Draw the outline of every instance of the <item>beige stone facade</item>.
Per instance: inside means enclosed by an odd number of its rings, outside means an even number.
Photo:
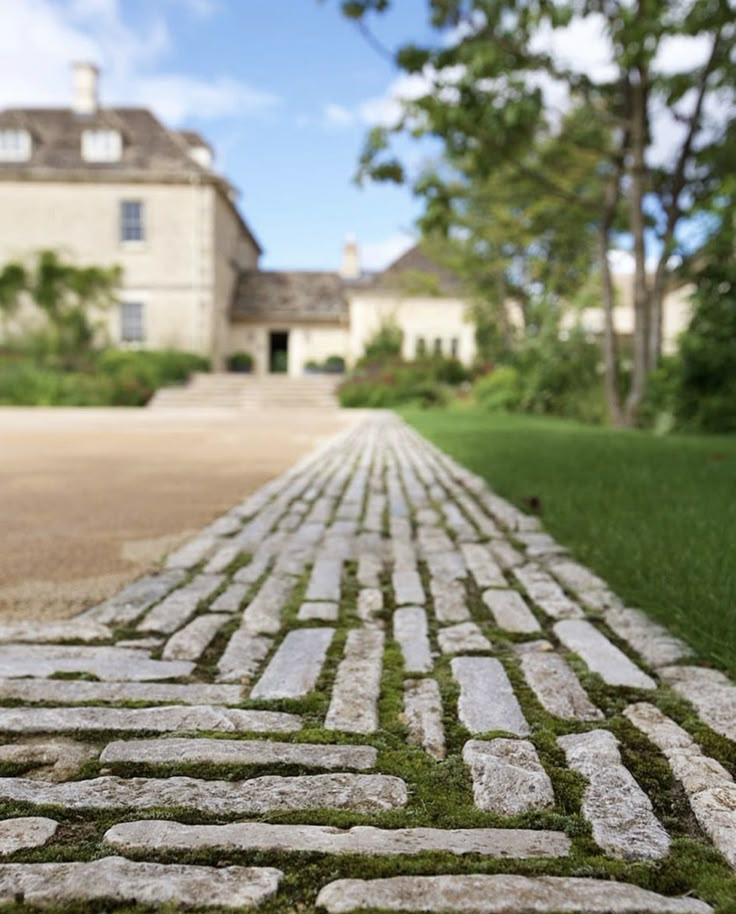
[[[243,230],[240,217],[217,184],[197,179],[183,184],[154,181],[95,181],[51,180],[2,180],[0,184],[0,263],[26,258],[33,252],[47,248],[56,250],[76,262],[104,266],[120,265],[123,270],[123,284],[119,294],[121,308],[108,314],[108,336],[113,343],[158,348],[176,348],[218,357],[227,349],[227,315],[238,268],[257,267],[259,249],[248,233]],[[120,208],[124,201],[142,202],[143,240],[123,241],[120,235]],[[133,302],[142,306],[143,340],[128,343],[122,338],[121,305]]]

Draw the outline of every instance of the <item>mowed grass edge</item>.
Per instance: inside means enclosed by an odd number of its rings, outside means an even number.
[[[492,489],[529,513],[537,504],[545,528],[580,561],[604,578],[628,605],[641,608],[690,643],[700,657],[736,676],[736,437],[681,435],[662,438],[645,432],[595,427],[553,418],[488,413],[465,405],[442,410],[403,409],[400,414],[435,445],[487,480]]]

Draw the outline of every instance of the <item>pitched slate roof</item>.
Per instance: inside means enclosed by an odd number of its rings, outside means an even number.
[[[393,291],[401,290],[405,283],[409,283],[413,276],[423,275],[432,277],[436,280],[438,292],[444,295],[453,296],[459,294],[461,287],[460,279],[451,271],[441,265],[428,254],[420,244],[416,244],[391,264],[375,278],[373,284],[375,288]]]
[[[16,163],[6,162],[0,163],[0,175],[21,172],[33,174],[50,169],[56,171],[81,171],[91,174],[143,171],[185,176],[205,172],[188,154],[189,144],[177,131],[168,130],[148,109],[136,108],[99,109],[94,115],[81,116],[69,109],[30,109],[7,109],[0,112],[0,127],[22,128],[28,130],[32,138],[32,151],[29,161]],[[120,161],[93,163],[83,160],[81,150],[81,137],[84,130],[101,128],[116,129],[121,133],[123,145]]]
[[[268,271],[250,270],[242,273],[236,287],[231,308],[231,317],[235,320],[269,320],[329,322],[346,322],[348,318],[348,305],[343,281],[336,272],[285,271]]]

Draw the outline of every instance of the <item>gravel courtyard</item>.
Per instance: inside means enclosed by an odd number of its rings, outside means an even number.
[[[232,413],[214,410],[168,412],[126,409],[44,409],[0,408],[0,618],[62,618],[102,599],[143,572],[193,532],[357,418],[351,413],[329,410]]]
[[[72,620],[0,624],[0,857],[0,900],[64,912],[133,901],[152,909],[261,909],[266,914],[381,911],[494,914],[731,914],[736,890],[735,686],[724,675],[697,665],[687,646],[635,609],[624,607],[605,582],[572,559],[539,525],[390,414],[374,414],[235,505],[168,555],[164,565]]]

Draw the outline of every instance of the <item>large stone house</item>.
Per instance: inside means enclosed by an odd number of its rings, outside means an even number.
[[[107,317],[107,337],[118,346],[185,349],[209,356],[215,369],[224,367],[230,354],[247,351],[253,358],[255,372],[284,371],[293,376],[302,375],[310,362],[322,362],[329,356],[341,356],[349,365],[361,356],[367,342],[385,321],[395,321],[403,332],[404,357],[411,358],[427,353],[452,354],[468,365],[475,357],[475,335],[457,280],[416,246],[380,274],[363,274],[356,241],[346,241],[341,269],[334,272],[260,270],[261,247],[237,206],[237,190],[213,168],[213,150],[195,131],[168,129],[147,109],[101,107],[98,98],[98,69],[85,62],[74,66],[72,106],[67,109],[8,109],[0,112],[0,265],[50,247],[82,264],[121,265],[124,275],[117,309]],[[664,308],[664,344],[670,351],[689,316],[688,288],[672,291]],[[622,303],[616,310],[616,327],[625,336],[634,327],[630,277],[617,277]],[[593,335],[602,332],[602,312],[594,307],[582,315],[583,324]]]
[[[254,357],[256,371],[286,370],[293,375],[302,374],[307,363],[338,354],[349,363],[361,355],[366,340],[388,317],[396,320],[404,331],[406,354],[440,350],[470,362],[474,355],[474,336],[454,283],[416,248],[380,276],[367,277],[360,272],[357,244],[347,241],[342,271],[336,273],[264,271],[259,268],[260,246],[237,206],[235,188],[213,169],[213,151],[197,132],[167,129],[148,109],[100,107],[97,67],[83,63],[74,65],[72,107],[65,109],[8,109],[0,112],[0,265],[49,247],[82,264],[121,265],[124,276],[117,310],[109,316],[108,336],[113,343],[132,347],[177,348],[206,354],[219,369],[234,352],[247,351]],[[402,277],[424,270],[432,281],[423,291],[402,286]]]

